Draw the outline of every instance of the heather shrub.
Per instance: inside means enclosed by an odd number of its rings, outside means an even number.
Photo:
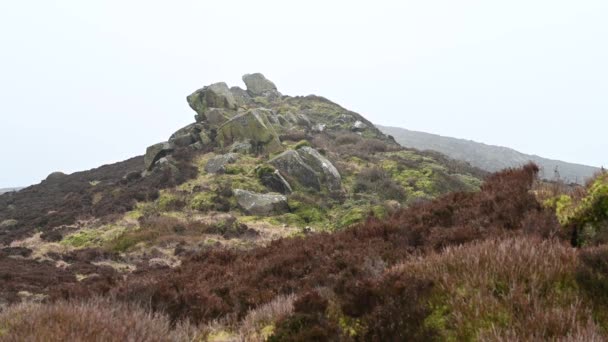
[[[468,340],[553,340],[575,336],[576,332],[588,330],[587,326],[592,319],[591,310],[579,296],[575,279],[575,270],[577,263],[577,251],[562,242],[523,237],[493,240],[447,248],[446,250],[408,261],[392,269],[396,274],[413,274],[430,279],[436,284],[430,302],[432,312],[425,321],[425,325],[437,328],[442,339]],[[595,326],[595,334],[600,333]]]
[[[47,304],[39,304],[27,303],[10,306],[0,313],[0,340],[5,341],[140,341],[187,341],[202,337],[201,333],[188,324],[181,323],[172,328],[168,319],[160,314],[150,314],[139,308],[119,302],[115,302],[105,299],[93,299],[85,302],[59,302]]]
[[[353,191],[357,193],[362,192],[370,192],[378,195],[383,199],[391,199],[401,201],[405,200],[405,190],[400,185],[396,183],[386,171],[376,167],[362,169],[356,176],[355,185],[354,183]]]
[[[608,326],[608,245],[604,245],[587,249],[581,251],[576,271],[576,279],[581,289],[589,300],[593,305],[597,319],[601,322],[603,327]]]

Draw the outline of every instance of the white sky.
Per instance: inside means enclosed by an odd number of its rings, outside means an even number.
[[[142,154],[148,145],[167,139],[172,132],[193,121],[193,113],[186,104],[185,96],[204,85],[219,81],[242,86],[240,78],[243,73],[261,72],[276,83],[280,91],[289,95],[319,94],[364,115],[373,122],[512,147],[526,153],[598,166],[608,164],[608,0],[532,0],[306,1],[181,1],[89,0],[59,1],[3,0],[0,4],[0,141],[3,147],[0,165],[0,188],[37,183],[52,171],[74,172]]]

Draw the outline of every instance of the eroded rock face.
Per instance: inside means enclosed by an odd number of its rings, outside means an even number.
[[[280,214],[288,212],[289,208],[286,196],[279,194],[275,194],[271,193],[267,194],[261,194],[239,189],[233,190],[239,207],[244,210],[247,214],[264,216]]]
[[[204,121],[206,118],[205,113],[208,108],[220,108],[231,109],[233,110],[237,108],[237,104],[235,98],[225,82],[220,82],[205,87],[196,91],[187,97],[187,101],[192,109],[197,112],[197,121]]]
[[[307,164],[322,175],[322,181],[327,185],[328,189],[333,191],[341,189],[341,177],[338,171],[333,164],[316,150],[308,146],[304,146],[297,150],[297,152]]]
[[[247,74],[242,77],[243,80],[246,85],[248,93],[253,96],[264,96],[273,93],[278,92],[276,87],[274,83],[267,79],[266,79],[264,75],[260,73],[256,73],[252,74]]]
[[[174,145],[168,142],[161,142],[148,147],[145,154],[144,159],[145,169],[150,170],[153,168],[154,164],[162,158],[174,151]]]
[[[270,153],[278,151],[282,149],[280,141],[277,134],[268,120],[266,115],[270,111],[260,108],[256,108],[234,117],[218,128],[217,133],[217,141],[221,147],[229,146],[235,142],[248,141],[252,146],[254,152],[259,153],[265,152]]]
[[[288,175],[296,180],[301,184],[307,187],[312,188],[318,191],[321,189],[321,181],[320,176],[312,167],[307,164],[297,152],[293,150],[289,150],[284,152],[270,160],[268,163],[287,175]]]
[[[236,162],[238,158],[238,154],[234,153],[229,153],[227,154],[219,155],[214,157],[209,160],[205,166],[205,171],[209,173],[224,173],[226,165]]]

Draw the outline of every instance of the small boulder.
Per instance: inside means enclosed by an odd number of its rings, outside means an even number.
[[[255,153],[265,152],[270,153],[278,151],[282,148],[280,141],[277,134],[265,115],[271,111],[261,108],[256,108],[234,117],[218,128],[217,133],[217,141],[221,147],[228,146],[238,141],[250,141]]]
[[[361,121],[359,120],[357,120],[353,125],[351,129],[356,132],[362,131],[366,129],[367,127],[367,125]]]
[[[285,213],[289,211],[289,208],[286,195],[276,194],[271,193],[267,194],[260,194],[240,189],[236,189],[234,192],[239,207],[244,210],[247,214],[263,216],[267,216]]]
[[[312,167],[307,164],[297,152],[293,150],[289,150],[284,152],[270,160],[268,163],[283,173],[292,177],[304,186],[312,188],[318,191],[321,187],[321,181],[320,176]]]
[[[187,100],[191,108],[198,114],[197,121],[203,121],[206,119],[205,112],[208,108],[217,108],[236,109],[237,105],[233,95],[225,82],[220,82],[205,87],[196,91],[187,97]]]
[[[253,96],[264,96],[270,93],[277,93],[277,88],[274,83],[267,79],[266,79],[264,75],[260,73],[256,73],[252,74],[247,74],[242,77],[243,80],[246,85],[248,93]]]
[[[174,148],[173,144],[166,142],[162,142],[148,147],[145,154],[144,159],[145,170],[151,170],[156,162],[160,159],[172,152]]]
[[[204,168],[207,173],[225,173],[225,166],[232,163],[236,162],[238,158],[238,154],[234,153],[227,153],[229,154],[219,155],[215,156],[208,161]]]
[[[248,154],[252,152],[253,148],[252,144],[248,141],[237,141],[230,146],[229,151],[231,152],[243,154]]]
[[[322,181],[327,185],[328,189],[333,191],[341,189],[341,177],[338,171],[333,164],[316,150],[308,146],[305,146],[298,149],[297,152],[308,165],[318,172],[322,174]]]

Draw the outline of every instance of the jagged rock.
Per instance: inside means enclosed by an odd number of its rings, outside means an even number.
[[[247,74],[242,77],[243,80],[246,85],[248,93],[253,96],[264,96],[270,93],[277,92],[277,88],[274,83],[267,79],[266,79],[264,75],[260,73],[256,73],[252,74]]]
[[[185,134],[187,135],[183,135],[175,137],[174,138],[169,140],[170,143],[177,147],[186,147],[196,142],[196,139],[194,135],[190,134]]]
[[[247,214],[265,216],[285,213],[289,211],[289,207],[287,201],[287,197],[280,194],[260,194],[240,189],[236,189],[234,192],[238,204]]]
[[[361,121],[359,120],[358,120],[353,124],[352,129],[354,131],[362,131],[366,129],[367,127],[367,125]]]
[[[301,184],[319,191],[321,187],[321,181],[320,176],[312,167],[307,164],[297,152],[293,150],[289,150],[284,152],[270,160],[268,163],[287,175],[294,178]]]
[[[144,159],[145,170],[151,170],[154,165],[157,161],[170,153],[174,150],[174,145],[170,143],[166,142],[162,142],[148,147],[145,154]]]
[[[230,90],[237,104],[237,106],[243,106],[251,103],[252,102],[252,98],[247,91],[239,87],[231,87]]]
[[[266,115],[271,111],[264,109],[256,108],[234,117],[218,128],[217,137],[217,141],[221,147],[227,146],[238,141],[249,141],[253,148],[254,152],[265,152],[270,153],[278,151],[282,148],[280,141],[277,134],[268,120]]]
[[[209,160],[205,166],[205,171],[209,173],[225,173],[225,165],[236,162],[238,158],[238,154],[234,153],[227,153],[229,154],[219,155],[215,156]]]
[[[187,101],[192,109],[198,113],[197,121],[203,121],[207,119],[205,113],[208,108],[218,108],[235,109],[237,108],[236,101],[232,93],[225,82],[220,82],[205,87],[196,91],[187,97]]]
[[[341,177],[338,171],[333,164],[316,150],[307,146],[305,146],[298,149],[297,152],[306,163],[316,171],[322,174],[322,181],[327,184],[328,189],[333,191],[341,189]]]
[[[269,189],[269,190],[283,194],[289,194],[292,192],[292,188],[286,179],[280,174],[279,170],[275,170],[270,167],[262,167],[256,170],[261,183]]]
[[[130,182],[141,178],[141,172],[135,171],[130,171],[132,172],[128,172],[123,178],[124,181],[126,182]]]
[[[17,226],[18,222],[17,220],[13,219],[9,219],[2,221],[0,224],[0,229],[10,230],[11,229],[16,226]]]

